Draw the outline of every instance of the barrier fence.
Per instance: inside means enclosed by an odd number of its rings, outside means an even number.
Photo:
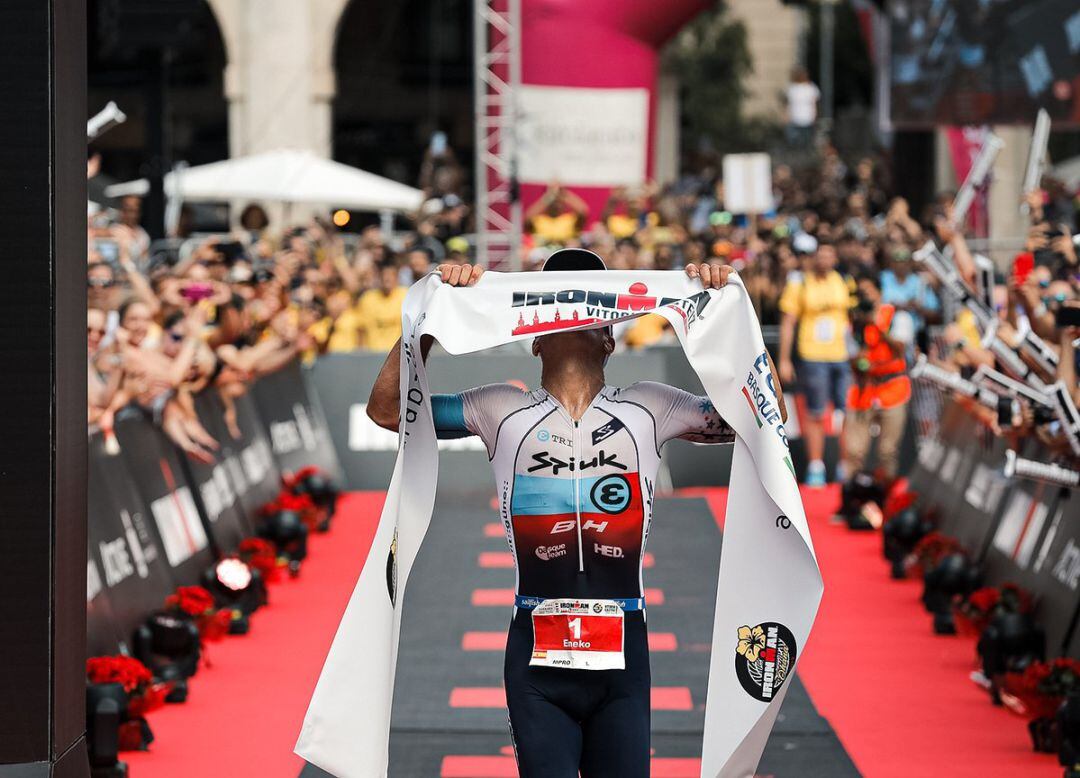
[[[1035,616],[1045,630],[1047,655],[1080,658],[1080,636],[1077,629],[1080,606],[1080,500],[1076,488],[1017,475],[1005,476],[1009,441],[994,434],[955,400],[947,400],[936,435],[925,440],[910,476],[911,490],[919,494],[919,506],[934,518],[939,531],[957,540],[982,570],[984,585],[1017,584],[1033,594],[1036,604]],[[1026,459],[1046,463],[1055,457],[1035,439],[1025,440],[1016,454]]]
[[[130,641],[133,630],[179,586],[193,584],[220,555],[234,552],[241,539],[255,534],[259,509],[279,492],[281,474],[314,464],[337,480],[342,476],[325,417],[302,367],[295,363],[254,383],[249,393],[235,400],[239,437],[229,433],[223,403],[211,393],[197,397],[195,405],[200,421],[221,445],[213,464],[198,463],[185,456],[142,411],[128,409],[118,415],[114,429],[121,451],[110,455],[100,432],[90,433],[88,452],[88,515],[87,614],[88,652],[91,656],[115,653]]]

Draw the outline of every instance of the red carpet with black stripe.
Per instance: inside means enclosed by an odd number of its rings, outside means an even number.
[[[1053,758],[1031,754],[1023,722],[992,706],[967,678],[974,656],[970,640],[934,637],[918,602],[919,584],[889,581],[876,533],[855,534],[826,521],[837,497],[830,491],[805,493],[818,553],[826,576],[826,596],[818,623],[762,763],[760,774],[781,777],[908,776],[1057,776]],[[219,775],[294,778],[302,769],[305,778],[322,775],[290,753],[308,698],[342,610],[368,550],[383,495],[366,493],[346,496],[332,534],[312,539],[310,558],[301,578],[274,586],[271,606],[256,615],[251,636],[210,645],[210,666],[193,679],[190,702],[151,714],[157,740],[148,754],[128,754],[133,777],[172,778]],[[501,645],[509,614],[506,598],[514,577],[489,496],[443,494],[410,591],[394,715],[391,775],[490,778],[516,776],[501,700]],[[725,490],[703,490],[659,500],[649,546],[650,629],[653,646],[653,776],[697,776],[716,563]]]

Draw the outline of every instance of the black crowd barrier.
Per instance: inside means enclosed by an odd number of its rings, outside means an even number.
[[[994,435],[957,402],[947,402],[937,436],[925,442],[910,476],[912,490],[919,493],[919,506],[935,517],[939,531],[958,540],[981,567],[985,586],[1015,583],[1035,595],[1038,619],[1046,631],[1048,655],[1064,655],[1080,658],[1080,636],[1076,627],[1080,611],[1080,496],[1077,489],[1004,474],[1006,441]],[[1035,440],[1028,440],[1017,454],[1028,459],[1049,463],[1053,457]]]
[[[294,364],[255,383],[248,395],[235,399],[235,437],[225,419],[225,405],[211,392],[197,398],[195,405],[200,421],[220,444],[214,464],[201,464],[186,457],[144,413],[130,408],[119,414],[114,428],[121,451],[110,455],[100,432],[90,434],[88,456],[88,549],[87,576],[88,650],[91,656],[117,652],[150,612],[161,607],[166,597],[178,586],[194,584],[219,555],[233,552],[242,538],[254,534],[260,508],[279,492],[281,473],[314,464],[339,479],[341,472],[323,413],[299,365]]]

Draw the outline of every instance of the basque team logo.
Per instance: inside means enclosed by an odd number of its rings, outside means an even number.
[[[787,627],[775,622],[764,622],[753,627],[739,626],[735,660],[736,675],[744,690],[754,698],[766,702],[772,700],[790,674],[795,664],[797,652],[795,637]]]

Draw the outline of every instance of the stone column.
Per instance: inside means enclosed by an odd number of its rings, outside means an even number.
[[[679,84],[677,74],[661,72],[657,80],[656,112],[654,118],[653,178],[658,182],[665,183],[675,181],[679,174],[679,155],[680,137],[679,114]]]
[[[997,248],[988,253],[999,269],[1007,271],[1015,254],[1021,250],[1027,227],[1027,217],[1020,213],[1019,206],[1025,169],[1033,132],[1032,127],[1019,125],[1003,125],[993,127],[993,132],[1006,143],[997,158],[993,169],[988,205],[991,243]]]
[[[227,63],[224,75],[225,95],[229,105],[229,147],[232,158],[286,148],[309,150],[328,159],[332,153],[332,104],[336,89],[333,65],[338,20],[349,0],[209,0],[225,41]],[[311,208],[295,205],[287,214],[277,205],[264,203],[274,224],[282,224],[284,219],[301,220],[310,215]],[[245,203],[233,203],[234,219]]]
[[[332,101],[336,93],[333,65],[338,20],[349,0],[208,0],[218,21],[226,47],[227,61],[224,82],[229,108],[230,154],[235,157],[284,148],[307,149],[326,157],[330,157],[332,142]]]
[[[753,62],[753,71],[746,79],[747,97],[744,110],[748,116],[758,116],[780,119],[785,108],[780,95],[788,83],[792,68],[798,64],[804,13],[801,9],[786,5],[777,0],[729,0],[728,4],[731,14],[746,26],[747,42]]]

